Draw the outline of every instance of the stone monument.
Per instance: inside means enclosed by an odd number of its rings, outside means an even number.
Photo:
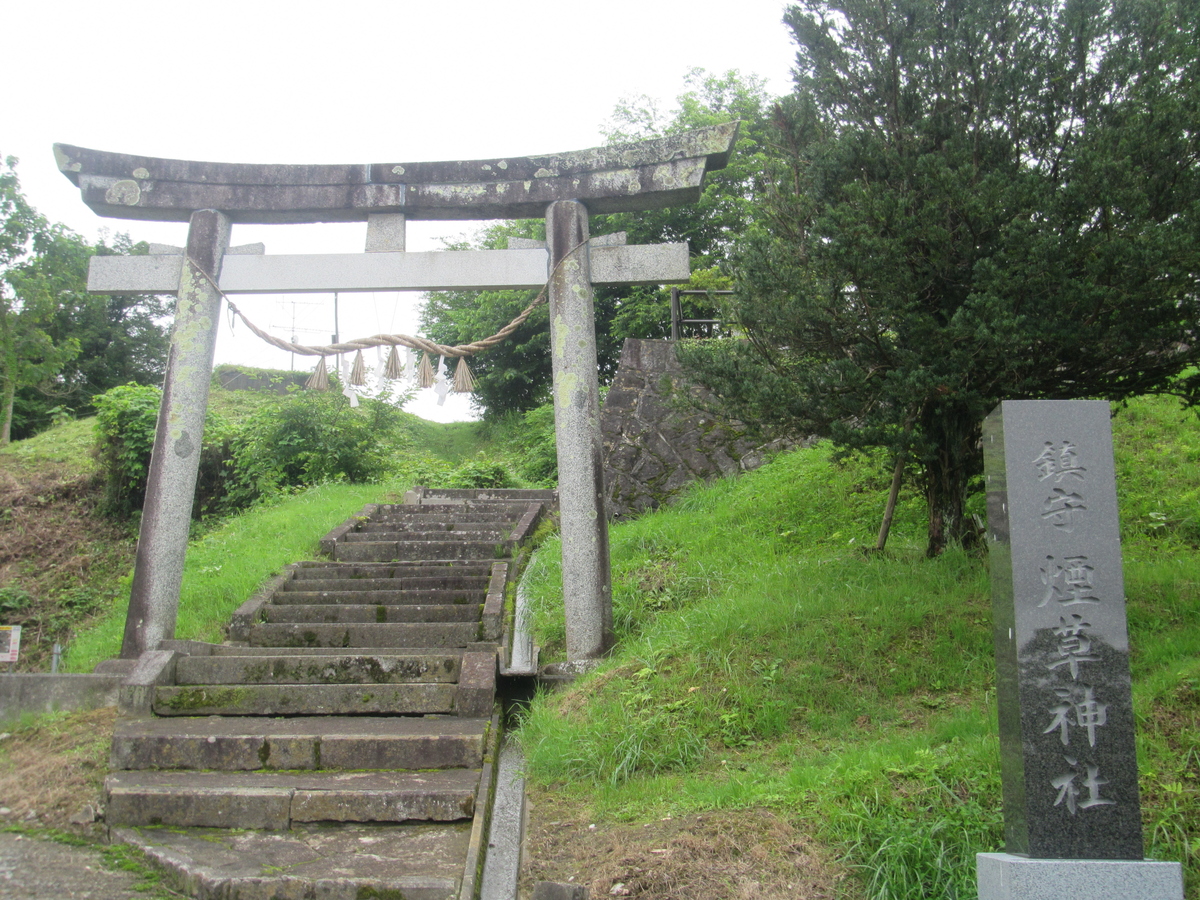
[[[1005,401],[986,419],[983,431],[1000,732],[1006,853],[977,855],[980,900],[1151,900],[1182,900],[1181,866],[1143,860],[1128,644],[1109,407],[1105,401]]]
[[[549,281],[554,403],[559,462],[568,658],[575,661],[597,658],[612,646],[611,592],[601,450],[592,285],[677,284],[689,280],[687,244],[635,246],[589,240],[588,214],[653,209],[697,200],[706,171],[725,166],[739,130],[734,122],[647,141],[544,156],[481,160],[353,165],[250,165],[163,159],[54,145],[59,168],[80,189],[83,201],[103,217],[189,222],[186,248],[163,248],[149,257],[93,257],[88,289],[98,292],[175,293],[179,299],[148,482],[122,657],[131,658],[173,636],[221,301],[225,294],[538,288]],[[546,217],[548,245],[498,251],[405,253],[406,220]],[[265,256],[261,245],[230,247],[231,227],[241,223],[291,223],[365,221],[367,251],[362,254]]]

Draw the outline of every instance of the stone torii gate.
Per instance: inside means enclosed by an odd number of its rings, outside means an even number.
[[[697,200],[706,171],[725,167],[739,128],[736,121],[655,140],[546,156],[468,161],[354,165],[250,165],[162,159],[54,145],[59,168],[81,191],[83,201],[102,217],[189,222],[187,245],[145,257],[93,257],[87,287],[97,293],[174,293],[177,297],[175,320],[148,481],[121,657],[132,658],[173,637],[215,347],[222,294],[247,293],[531,289],[549,282],[554,405],[559,475],[567,649],[571,661],[597,658],[613,643],[609,552],[601,448],[592,285],[683,284],[689,277],[687,244],[626,246],[619,240],[589,239],[588,214],[657,209]],[[547,244],[500,251],[405,252],[406,219],[536,218],[545,215]],[[232,224],[367,221],[365,253],[267,256],[261,245],[229,246]]]

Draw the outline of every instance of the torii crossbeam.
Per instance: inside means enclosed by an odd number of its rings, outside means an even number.
[[[94,257],[88,277],[91,291],[176,293],[178,301],[140,532],[122,656],[129,659],[173,636],[222,294],[539,287],[549,279],[554,408],[558,454],[568,658],[578,661],[598,657],[612,646],[611,588],[599,420],[599,401],[592,284],[664,284],[689,280],[686,244],[628,247],[614,241],[589,243],[588,213],[640,211],[696,201],[706,172],[726,166],[739,126],[735,122],[648,141],[545,156],[468,161],[342,165],[250,165],[162,159],[54,145],[59,168],[80,189],[84,202],[100,215],[115,218],[189,222],[187,246],[148,257]],[[546,248],[406,254],[405,219],[533,218],[546,216]],[[366,221],[366,254],[266,256],[260,247],[229,248],[233,223],[300,223]]]

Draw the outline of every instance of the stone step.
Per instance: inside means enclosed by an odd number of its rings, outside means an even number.
[[[198,769],[236,771],[272,769],[296,770],[477,768],[482,764],[489,719],[446,717],[335,717],[272,719],[254,718],[119,718],[114,731],[110,769]]]
[[[488,541],[375,541],[358,543],[338,541],[334,549],[335,559],[346,561],[436,560],[473,559],[477,560],[502,558],[510,554],[504,543]]]
[[[445,577],[488,576],[492,565],[489,561],[468,561],[441,563],[426,563],[422,561],[413,561],[405,563],[370,563],[362,564],[327,561],[302,563],[294,569],[293,580],[324,579],[352,579],[375,578],[382,579],[424,577]]]
[[[361,590],[281,591],[275,594],[268,605],[278,608],[295,605],[327,605],[340,604],[377,606],[428,605],[477,605],[485,601],[487,584],[478,587],[468,588],[383,590]]]
[[[363,523],[346,535],[385,532],[393,532],[406,534],[435,534],[443,537],[486,533],[507,534],[511,532],[514,523],[489,520],[470,523],[448,522],[433,520],[429,516],[411,520],[386,519]]]
[[[526,505],[533,501],[553,502],[557,491],[549,489],[489,489],[485,488],[473,489],[422,488],[420,504],[411,505],[430,506],[454,503],[473,504],[490,503],[490,504],[519,502]]]
[[[459,900],[464,868],[471,844],[471,822],[376,824],[340,823],[295,824],[288,832],[259,832],[236,829],[165,827],[115,827],[111,832],[111,842],[135,845],[157,869],[164,870],[175,883],[189,885],[189,894],[211,900],[263,900],[269,898],[319,897],[323,900],[353,900],[357,898],[403,898],[407,900]]]
[[[211,685],[234,684],[389,684],[418,682],[431,683],[455,683],[459,676],[461,655],[325,655],[261,656],[187,656],[177,659],[175,680],[178,685],[206,684]]]
[[[424,591],[433,590],[477,590],[486,588],[489,581],[489,574],[469,575],[448,574],[436,576],[381,578],[315,578],[293,579],[284,583],[276,595],[296,592],[331,591],[381,591],[396,592],[412,590]]]
[[[319,684],[194,684],[157,687],[154,694],[153,711],[159,716],[312,716],[448,714],[454,711],[458,685],[442,683],[364,684]]]
[[[273,657],[278,656],[359,656],[368,655],[382,658],[387,657],[420,656],[433,652],[439,655],[453,656],[461,658],[464,648],[441,648],[431,651],[427,648],[415,647],[357,648],[293,647],[253,646],[246,644],[211,645],[211,656]],[[493,645],[489,643],[487,648],[491,649]]]
[[[249,643],[253,646],[347,648],[439,648],[462,647],[479,640],[480,625],[475,623],[324,624],[260,623],[249,629]]]
[[[424,529],[419,530],[398,528],[387,524],[381,524],[375,527],[364,527],[344,535],[340,541],[348,543],[389,540],[434,542],[451,540],[464,541],[483,541],[500,542],[508,539],[511,529],[499,528],[475,528],[470,530]]]
[[[384,603],[367,605],[360,602],[325,604],[305,604],[265,605],[262,610],[265,622],[361,623],[436,622],[478,622],[481,616],[482,597],[474,603],[426,604],[390,604]]]
[[[358,822],[455,821],[472,817],[480,772],[476,768],[428,772],[346,772],[276,773],[174,772],[141,771],[111,773],[105,781],[106,821],[111,825],[137,826],[172,825],[184,827],[249,828],[286,831],[293,823],[336,822]]]

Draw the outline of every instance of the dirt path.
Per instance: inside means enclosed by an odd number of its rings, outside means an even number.
[[[535,883],[542,880],[588,885],[590,900],[620,897],[648,900],[828,900],[856,897],[855,884],[847,881],[845,869],[832,860],[830,854],[774,812],[762,809],[722,810],[625,824],[589,821],[577,801],[557,796],[554,791],[534,789],[529,795],[530,818],[521,875],[521,897],[530,897]]]

